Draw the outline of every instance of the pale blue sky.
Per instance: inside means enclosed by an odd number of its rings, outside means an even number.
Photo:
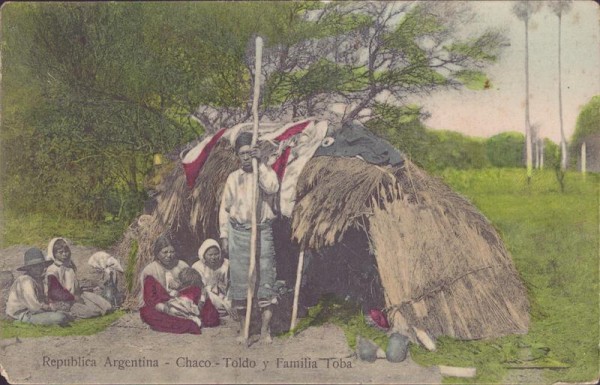
[[[514,1],[472,1],[474,8],[479,16],[474,24],[468,27],[475,31],[487,25],[504,28],[511,44],[503,53],[499,61],[487,70],[493,85],[492,89],[481,91],[464,90],[443,92],[419,100],[433,116],[425,122],[429,127],[458,131],[469,135],[487,137],[503,131],[524,131],[525,76],[524,71],[524,25],[510,12]],[[579,110],[591,97],[600,93],[600,8],[594,1],[574,1],[573,7],[567,15],[563,16],[562,27],[563,108],[565,132],[568,141],[573,132]],[[533,16],[530,25],[530,122],[539,124],[543,136],[557,142],[561,139],[559,134],[557,49],[558,27],[557,18],[546,6],[541,11]]]

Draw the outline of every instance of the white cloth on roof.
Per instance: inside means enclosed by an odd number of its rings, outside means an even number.
[[[296,203],[297,184],[300,175],[309,160],[311,159],[325,137],[327,133],[328,124],[327,120],[316,123],[312,122],[300,133],[291,138],[291,150],[281,184],[280,191],[280,208],[281,214],[287,217],[291,217],[293,209]],[[283,147],[288,144],[282,142]]]

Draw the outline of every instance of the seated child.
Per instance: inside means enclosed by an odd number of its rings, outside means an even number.
[[[48,248],[48,258],[51,263],[46,272],[46,294],[50,303],[55,310],[68,311],[71,316],[75,318],[91,318],[103,315],[112,310],[112,304],[100,295],[95,293],[81,290],[76,275],[76,268],[71,258],[71,249],[68,241],[64,238],[55,238],[50,241]]]
[[[179,272],[179,276],[168,283],[169,289],[169,294],[175,297],[164,303],[159,303],[155,305],[155,309],[166,314],[191,320],[200,327],[202,326],[200,317],[201,309],[204,303],[205,299],[202,293],[202,279],[199,273],[192,268],[186,267]]]
[[[191,267],[200,273],[205,290],[221,316],[232,313],[231,301],[228,297],[229,281],[229,260],[222,258],[221,249],[219,243],[212,239],[206,239],[199,249],[198,254],[199,260]]]

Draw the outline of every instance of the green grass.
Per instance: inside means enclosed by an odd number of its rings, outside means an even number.
[[[96,222],[64,218],[38,213],[15,213],[7,210],[3,214],[3,224],[0,235],[0,247],[4,248],[12,245],[21,244],[40,247],[45,249],[50,239],[59,236],[66,237],[79,244],[104,248],[112,246],[122,235],[126,225],[119,222]]]
[[[421,365],[442,365],[477,367],[477,375],[474,379],[444,378],[444,383],[502,383],[509,370],[508,366],[526,365],[552,367],[542,370],[546,383],[588,381],[598,377],[599,342],[598,259],[598,191],[600,179],[599,175],[587,175],[586,179],[575,173],[567,173],[565,193],[561,193],[553,171],[537,171],[529,185],[526,181],[525,169],[484,169],[480,170],[445,170],[440,175],[448,184],[471,200],[492,222],[502,236],[527,287],[531,305],[531,324],[527,335],[475,341],[457,341],[445,336],[437,340],[437,352],[430,352],[417,345],[411,345],[411,357]],[[354,348],[357,334],[372,339],[385,349],[388,340],[385,334],[367,325],[359,308],[349,303],[326,297],[316,306],[310,309],[308,316],[300,321],[295,333],[311,326],[330,322],[343,328],[350,346]]]
[[[123,315],[126,313],[121,309],[110,314],[103,316],[90,319],[79,320],[73,321],[68,327],[52,326],[42,326],[13,321],[1,321],[0,326],[0,338],[4,339],[17,337],[24,338],[55,336],[92,335],[97,333],[105,329]]]
[[[414,359],[423,365],[438,364],[478,367],[478,376],[470,382],[501,382],[507,371],[506,366],[512,364],[542,364],[546,366],[565,364],[570,367],[563,369],[544,369],[544,378],[550,383],[557,381],[576,382],[598,378],[599,347],[598,252],[598,189],[600,179],[598,175],[587,175],[586,179],[575,173],[567,173],[565,193],[561,193],[552,171],[538,171],[528,186],[524,169],[488,169],[467,171],[446,170],[441,175],[447,183],[470,199],[492,222],[500,232],[528,289],[532,307],[529,333],[524,336],[513,336],[485,341],[455,341],[448,338],[439,339],[438,352],[428,352],[413,345],[411,352]],[[444,381],[450,383],[459,380],[449,378]]]
[[[359,335],[365,338],[370,339],[380,346],[381,348],[386,349],[388,340],[386,333],[370,326],[366,323],[364,315],[361,310],[359,305],[354,303],[345,301],[330,295],[325,295],[314,307],[310,308],[307,316],[301,319],[295,329],[285,334],[285,336],[290,336],[300,332],[311,326],[318,326],[327,323],[331,323],[337,325],[343,329],[347,342],[353,350],[356,346],[356,339]]]

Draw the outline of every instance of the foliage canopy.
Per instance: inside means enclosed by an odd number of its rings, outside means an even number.
[[[351,120],[364,113],[373,115],[385,94],[388,102],[401,106],[407,96],[430,93],[447,87],[478,87],[485,78],[482,69],[497,58],[506,40],[498,31],[489,30],[465,38],[460,27],[474,15],[463,3],[380,2],[323,3],[319,2],[239,2],[233,3],[189,2],[177,4],[113,2],[107,3],[10,3],[2,9],[3,96],[2,101],[2,187],[6,206],[19,211],[38,211],[54,215],[95,220],[110,218],[128,219],[138,213],[147,194],[143,179],[153,171],[152,155],[178,152],[178,148],[205,133],[249,119],[253,72],[253,37],[260,34],[266,42],[262,75],[264,85],[261,113],[273,119],[326,115],[332,103],[343,103],[348,107],[341,120]]]

